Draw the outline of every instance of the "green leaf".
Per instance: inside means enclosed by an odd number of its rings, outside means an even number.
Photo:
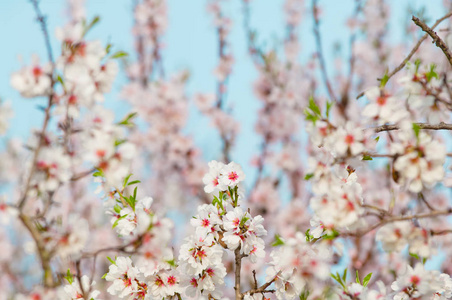
[[[107,259],[114,265],[116,265],[116,262],[114,260],[107,256]]]
[[[107,273],[106,273],[100,278],[105,279],[105,277],[109,274]]]
[[[314,236],[310,234],[310,229],[307,229],[305,233],[306,240],[307,242],[311,242],[314,238]]]
[[[304,180],[308,180],[312,178],[314,175],[313,173],[309,173],[305,175]]]
[[[134,200],[136,200],[137,191],[137,187],[135,187],[133,195]]]
[[[372,276],[372,273],[370,273],[364,277],[363,281],[363,285],[365,288],[368,284]]]
[[[420,257],[415,253],[411,253],[410,251],[409,255],[414,258],[416,259],[420,259]]]
[[[246,217],[243,217],[240,222],[240,226],[244,226],[245,224],[250,218]]]
[[[166,261],[169,265],[173,267],[177,267],[177,265],[174,259],[170,260],[166,260]]]
[[[72,284],[74,282],[73,277],[70,271],[70,269],[68,269],[67,272],[65,279],[67,280],[69,284]]]
[[[363,155],[362,161],[363,160],[368,160],[366,161],[373,160],[373,158],[369,155]]]
[[[128,53],[123,51],[118,51],[114,53],[111,57],[113,59],[124,57],[127,57],[128,55]]]
[[[133,181],[128,183],[127,185],[129,186],[135,184],[141,183],[141,181],[139,180],[135,180]]]
[[[436,69],[436,65],[435,64],[431,64],[429,70],[430,71],[425,74],[428,82],[430,82],[432,78],[440,79],[439,78],[439,77],[435,70]]]
[[[378,142],[380,138],[380,136],[377,136],[375,139],[376,142]]]
[[[416,59],[415,62],[415,74],[417,74],[420,67],[421,61],[420,59]]]
[[[87,34],[88,31],[94,27],[94,25],[95,25],[100,21],[100,17],[99,16],[95,16],[91,22],[85,27],[83,32],[83,36]]]
[[[121,208],[117,203],[114,207],[114,211],[119,214],[121,210]]]
[[[133,113],[131,113],[126,116],[123,120],[118,123],[118,125],[122,125],[129,126],[134,124],[129,122],[138,114],[135,112]]]
[[[104,174],[102,169],[98,168],[96,169],[97,171],[93,173],[93,176],[96,177],[104,177]]]
[[[321,116],[321,112],[319,107],[318,106],[315,102],[313,97],[311,96],[309,100],[308,108],[313,112],[314,112],[315,115],[320,117]]]
[[[360,281],[359,275],[359,271],[357,269],[356,272],[356,283],[361,284]]]
[[[133,174],[129,174],[129,175],[125,177],[123,183],[123,187],[125,187],[127,185],[128,181]]]
[[[388,71],[387,69],[384,75],[380,80],[380,88],[383,89],[387,83],[389,79],[388,72]]]
[[[61,76],[59,74],[57,77],[57,81],[61,83],[64,89],[65,85],[64,82]]]
[[[331,109],[334,103],[334,102],[327,101],[326,106],[326,116],[328,120],[330,113],[330,111]]]
[[[416,137],[417,138],[419,137],[420,127],[418,124],[414,123],[413,122],[412,127]]]
[[[109,54],[113,45],[110,43],[108,43],[105,49],[106,53]]]
[[[306,108],[304,111],[305,116],[306,115],[305,119],[307,120],[305,121],[309,121],[315,124],[318,119],[319,121],[319,117],[317,116],[312,114],[309,109]]]
[[[348,269],[346,268],[344,271],[342,278],[343,281],[346,282],[347,273]]]
[[[115,140],[115,142],[114,146],[116,147],[126,142],[128,140],[124,139],[119,139],[121,140]]]
[[[284,242],[278,234],[275,234],[275,240],[272,244],[273,247],[284,245]]]
[[[126,214],[122,216],[117,219],[112,226],[112,228],[114,228],[118,225],[119,221],[123,219],[129,215],[127,214]]]

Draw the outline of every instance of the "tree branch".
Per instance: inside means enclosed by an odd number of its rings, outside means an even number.
[[[422,21],[418,18],[414,16],[412,16],[412,18],[413,22],[429,35],[430,35],[433,40],[433,41],[437,47],[438,47],[442,50],[451,66],[452,66],[452,54],[447,46],[443,40],[429,27]]]
[[[243,257],[243,256],[240,252],[240,246],[234,251],[235,255],[235,288],[234,286],[235,292],[236,300],[239,300],[243,299],[243,295],[242,295],[240,290],[241,270],[241,261]]]
[[[393,70],[388,74],[388,80],[397,73],[404,68],[404,67],[411,59],[428,36],[428,34],[427,33],[422,36],[422,37],[416,44],[405,59],[404,59],[400,65],[399,65]],[[437,20],[431,28],[432,29],[436,28],[441,22],[448,18],[452,16],[452,11],[441,18]],[[363,97],[365,92],[361,92],[356,98],[358,99],[362,97],[362,95]]]
[[[443,122],[441,122],[438,124],[416,123],[420,128],[420,129],[429,130],[452,130],[452,124],[447,124]],[[387,131],[399,130],[401,128],[397,125],[383,125],[376,127],[372,128],[376,133],[380,132]]]
[[[452,214],[452,208],[448,208],[447,210],[433,211],[432,211],[428,213],[419,214],[404,216],[400,216],[392,217],[387,219],[383,219],[381,222],[377,223],[362,231],[357,232],[353,233],[346,233],[340,235],[344,236],[355,236],[359,237],[364,235],[386,224],[395,222],[399,221],[403,221],[415,219],[430,218],[440,216],[448,215]]]

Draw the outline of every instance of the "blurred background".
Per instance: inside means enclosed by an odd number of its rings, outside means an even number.
[[[216,88],[216,80],[212,73],[218,61],[218,45],[212,17],[206,10],[207,0],[168,0],[169,24],[164,38],[163,63],[168,74],[186,69],[191,75],[188,84],[189,95],[196,93],[214,93]],[[37,54],[44,63],[46,56],[44,41],[31,4],[28,0],[0,1],[0,35],[4,43],[0,50],[0,97],[4,100],[12,102],[14,114],[7,137],[29,137],[30,129],[40,126],[43,115],[36,107],[42,103],[22,98],[10,85],[10,74],[25,64],[29,64],[31,55]],[[255,134],[254,126],[260,104],[254,96],[252,88],[257,74],[247,50],[242,7],[242,1],[224,1],[225,12],[232,18],[233,24],[229,38],[235,62],[229,82],[226,106],[232,108],[232,116],[241,123],[240,133],[232,150],[232,159],[243,165],[246,172],[254,172],[250,167],[250,162],[259,147],[259,136]],[[131,31],[133,24],[133,0],[86,0],[87,19],[91,19],[96,15],[100,16],[100,22],[89,32],[88,39],[97,39],[113,43],[114,49],[133,53],[133,38]],[[355,0],[320,0],[319,4],[321,11],[321,23],[320,27],[324,51],[328,72],[332,74],[335,59],[339,57],[345,60],[349,55],[349,47],[350,31],[347,23],[348,19],[353,13]],[[285,32],[282,0],[250,0],[250,27],[256,31],[259,44],[268,49],[273,48],[280,52]],[[405,34],[407,24],[412,21],[410,13],[423,16],[431,22],[443,15],[445,11],[442,0],[398,0],[389,2],[390,10],[390,19],[389,34],[395,44],[404,42],[410,45],[415,43]],[[190,120],[186,129],[202,150],[205,160],[219,158],[221,153],[219,137],[213,128],[208,128],[209,121],[192,105]],[[46,15],[51,35],[68,20],[67,2],[63,0],[40,0],[41,11]],[[311,9],[311,1],[305,1],[307,13],[300,26],[300,61],[306,63],[316,51],[313,33],[313,19],[309,13]],[[120,98],[119,93],[127,81],[124,72],[120,72],[111,92],[106,96],[106,106],[115,110],[118,119],[123,117],[128,108],[128,104]],[[55,54],[59,53],[60,43],[54,36],[50,36]]]

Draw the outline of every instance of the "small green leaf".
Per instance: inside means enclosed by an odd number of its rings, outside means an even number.
[[[359,275],[359,271],[357,269],[356,272],[356,283],[361,284],[360,281]]]
[[[121,208],[117,203],[114,207],[114,211],[118,214],[120,213],[121,209]]]
[[[411,253],[410,251],[409,255],[414,258],[416,259],[420,259],[420,257],[415,253]]]
[[[334,102],[327,101],[326,106],[326,115],[327,119],[328,119],[330,115],[330,111],[334,103]]]
[[[421,62],[421,61],[420,59],[416,59],[415,62],[415,74],[417,74],[419,70]]]
[[[430,82],[432,78],[440,79],[439,78],[439,77],[435,70],[436,69],[436,65],[435,64],[431,64],[429,70],[430,71],[425,74],[428,82]]]
[[[112,263],[110,264],[116,265],[116,262],[114,260],[107,256],[107,259]]]
[[[128,141],[125,139],[118,139],[120,140],[115,140],[115,142],[114,146],[116,147]]]
[[[318,106],[315,102],[313,97],[312,96],[309,98],[309,102],[308,107],[316,116],[321,116],[321,112],[319,107]]]
[[[128,214],[124,214],[126,215],[121,216],[116,220],[112,226],[112,228],[114,228],[118,225],[119,221],[123,219],[128,216]]]
[[[272,244],[273,247],[284,245],[284,242],[278,234],[275,234],[275,240]]]
[[[69,284],[72,284],[74,282],[73,277],[70,271],[70,269],[68,269],[67,272],[65,279],[67,280]]]
[[[346,282],[347,273],[348,269],[346,268],[344,271],[342,278],[343,281]]]
[[[100,278],[105,279],[105,277],[109,274],[107,273],[106,273]]]
[[[123,120],[118,123],[118,125],[122,125],[129,126],[134,124],[129,122],[138,114],[135,112],[133,113],[131,113],[126,116]]]
[[[169,265],[173,267],[177,267],[177,265],[174,259],[170,260],[166,260],[166,261]]]
[[[313,173],[309,173],[305,175],[304,180],[308,180],[312,178],[314,175]]]
[[[85,27],[83,32],[83,36],[87,34],[88,31],[89,33],[89,30],[93,28],[95,24],[96,25],[100,20],[100,17],[99,16],[95,16],[91,22]]]
[[[127,185],[129,186],[135,184],[141,183],[141,181],[139,180],[135,180],[133,181],[128,183]]]
[[[412,127],[416,137],[417,138],[419,137],[420,127],[418,124],[414,123],[413,122]]]
[[[113,45],[111,43],[107,44],[107,45],[105,49],[106,53],[109,54]]]
[[[57,77],[57,81],[61,83],[63,87],[63,89],[65,85],[63,80],[61,76],[59,74]]]
[[[127,185],[128,181],[133,174],[129,174],[129,175],[125,177],[123,183],[123,187],[125,187]]]
[[[373,160],[373,158],[369,155],[363,155],[362,161],[363,160],[367,160],[365,161]]]
[[[243,217],[240,222],[240,226],[244,226],[245,224],[250,218],[246,217]]]
[[[375,139],[376,142],[378,142],[380,138],[380,136],[377,136]]]
[[[388,72],[388,71],[387,69],[384,75],[380,80],[380,88],[383,89],[387,83],[389,79]]]
[[[311,242],[314,238],[314,236],[310,234],[310,229],[307,229],[305,233],[306,240],[307,242]]]
[[[365,288],[368,284],[372,276],[372,273],[370,273],[364,277],[363,281],[363,285]]]
[[[123,51],[118,51],[114,53],[111,57],[113,59],[124,57],[127,57],[128,55],[129,54]]]
[[[102,169],[98,168],[96,169],[97,171],[93,173],[93,176],[96,177],[104,177],[104,174]]]

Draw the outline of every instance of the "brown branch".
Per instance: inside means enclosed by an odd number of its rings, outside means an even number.
[[[419,198],[427,207],[430,211],[436,211],[436,210],[425,198],[425,197],[421,191],[418,196],[419,196]]]
[[[452,233],[452,229],[447,229],[449,230],[442,230],[438,231],[430,230],[430,234],[433,236],[436,235],[444,235]]]
[[[244,256],[240,253],[240,249],[241,247],[240,246],[234,251],[235,255],[235,287],[234,285],[235,292],[235,296],[236,300],[240,300],[243,299],[243,296],[241,292],[240,291],[241,269],[241,261],[243,257]]]
[[[259,288],[255,288],[248,291],[242,294],[249,294],[251,295],[259,293],[272,293],[276,291],[274,290],[266,290],[276,279],[281,273],[281,271],[279,271],[274,277],[273,279],[265,283],[261,286]]]
[[[38,144],[34,151],[31,168],[27,178],[24,191],[19,201],[19,210],[21,210],[25,204],[33,175],[36,170],[36,165],[39,153],[45,140],[45,134],[50,118],[50,111],[53,104],[54,91],[53,89],[55,82],[53,77],[54,67],[54,62],[50,40],[46,22],[46,18],[40,10],[37,0],[30,0],[34,7],[38,22],[40,23],[41,29],[43,32],[45,42],[47,50],[48,58],[51,64],[51,73],[50,77],[51,81],[51,92],[48,98],[48,102],[47,106],[44,111],[45,113],[44,121],[41,130],[39,134],[39,139]]]
[[[450,209],[437,211],[432,211],[428,213],[419,214],[404,216],[400,216],[392,217],[387,219],[383,219],[381,222],[377,223],[362,231],[357,232],[353,233],[344,233],[340,235],[345,236],[354,236],[359,237],[364,235],[386,224],[395,222],[399,221],[403,221],[415,219],[430,218],[440,216],[448,215],[452,214],[452,208],[448,208]]]
[[[388,73],[388,80],[397,73],[404,68],[404,67],[411,59],[428,36],[427,32],[416,44],[405,59],[403,60],[401,64],[396,67],[395,69]],[[441,18],[437,20],[431,28],[432,29],[436,28],[441,22],[448,18],[452,16],[452,11]],[[362,98],[360,97],[364,96],[365,92],[361,92],[356,98],[357,99]]]
[[[412,19],[414,23],[418,26],[432,38],[435,45],[441,49],[445,55],[448,60],[450,65],[452,66],[452,54],[447,46],[443,40],[429,27],[422,21],[418,18],[412,15]]]
[[[416,123],[419,127],[420,129],[429,130],[452,130],[452,124],[447,124],[443,122],[441,122],[438,124]],[[397,125],[382,125],[380,126],[371,128],[376,132],[376,133],[386,131],[388,131],[397,130],[401,128]]]
[[[30,233],[36,245],[38,254],[41,262],[41,266],[43,270],[43,283],[45,287],[51,287],[55,286],[55,282],[52,274],[52,270],[50,264],[51,257],[51,253],[45,248],[45,243],[40,232],[33,223],[29,217],[20,212],[19,214],[19,218],[24,225]]]

